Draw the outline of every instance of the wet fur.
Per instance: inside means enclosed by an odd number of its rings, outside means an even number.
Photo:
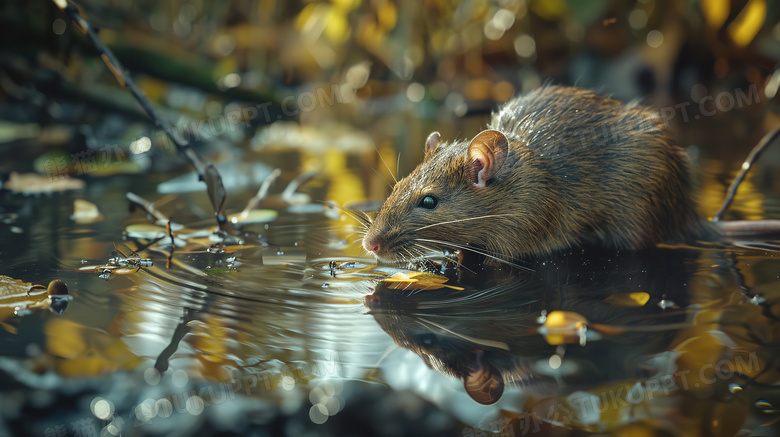
[[[625,104],[584,89],[560,86],[545,87],[510,101],[494,114],[489,128],[502,132],[509,139],[509,153],[505,164],[484,188],[473,184],[473,163],[467,161],[469,141],[440,144],[409,176],[398,182],[369,229],[365,241],[377,241],[381,248],[376,255],[386,259],[404,259],[420,255],[424,252],[417,243],[433,248],[454,250],[454,246],[415,241],[415,239],[437,240],[476,247],[504,259],[548,255],[565,248],[592,243],[619,249],[639,249],[663,241],[707,238],[715,229],[697,216],[685,154],[675,143],[657,113],[635,104]],[[437,209],[429,210],[416,206],[427,193],[439,199]],[[466,219],[459,223],[436,224]]]

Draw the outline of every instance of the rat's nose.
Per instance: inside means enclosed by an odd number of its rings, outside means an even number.
[[[364,239],[363,242],[363,247],[368,251],[376,253],[380,248],[380,246],[377,240],[372,238],[373,239]]]

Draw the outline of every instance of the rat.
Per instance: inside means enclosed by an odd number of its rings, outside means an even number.
[[[494,115],[488,127],[469,141],[444,142],[438,132],[431,133],[426,142],[423,162],[406,177],[398,182],[368,228],[362,246],[381,260],[398,261],[417,258],[430,251],[469,251],[485,256],[487,263],[525,257],[544,257],[574,246],[594,245],[621,250],[639,250],[663,241],[713,240],[724,234],[721,227],[698,216],[687,155],[676,143],[658,113],[637,103],[624,103],[585,89],[567,86],[546,86],[510,100]]]

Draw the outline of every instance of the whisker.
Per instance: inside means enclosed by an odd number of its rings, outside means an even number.
[[[463,219],[454,220],[442,222],[424,226],[413,230],[412,232],[414,232],[436,226],[441,225],[461,222],[488,218],[514,216],[511,214],[497,214],[495,215],[488,215]]]
[[[444,244],[453,246],[458,248],[462,248],[474,251],[478,250],[487,254],[491,254],[495,256],[501,256],[501,254],[497,252],[492,251],[486,248],[477,248],[472,246],[449,242],[441,240],[437,240],[417,238],[413,240],[420,241],[424,241],[436,244]]]
[[[342,206],[332,201],[318,201],[316,202],[326,204],[331,207],[335,208],[342,212],[346,214],[362,225],[366,228],[373,222],[368,215],[364,212],[359,210],[356,211]],[[365,218],[364,218],[356,213],[358,212],[362,213]]]
[[[376,363],[374,364],[374,368],[377,368],[382,361],[393,351],[399,347],[394,343],[392,343],[380,357]]]
[[[425,318],[421,317],[417,320],[426,325],[435,327],[457,337],[478,345],[482,345],[504,350],[509,351],[510,349],[506,343],[498,341],[486,339],[481,339],[465,335],[451,330],[440,324]]]
[[[389,166],[384,159],[381,153],[375,143],[372,142],[376,151],[378,155],[390,174],[396,184],[397,180],[395,176],[393,175],[392,171]],[[392,185],[391,188],[392,190]]]
[[[372,171],[373,171],[384,180],[391,190],[393,189],[393,185],[389,183],[384,176],[381,175],[377,170],[372,167]],[[380,156],[381,158],[381,155]]]
[[[366,222],[366,223],[371,224],[373,223],[373,221],[369,215],[364,211],[357,209],[356,210],[352,210],[352,211],[360,214],[365,218]]]
[[[470,269],[457,260],[456,262],[457,266],[466,270],[473,274],[476,274],[476,272]],[[433,252],[437,252],[438,251],[434,249],[417,243],[413,243],[417,246],[419,246],[429,251]]]
[[[421,239],[416,239],[416,241],[422,241],[437,244],[447,245],[466,250],[479,254],[514,267],[524,270],[528,271],[533,272],[534,270],[524,266],[519,265],[481,251],[469,246],[463,245],[442,241],[437,240]]]
[[[347,215],[355,220],[365,227],[367,224],[360,216],[356,214],[352,211],[346,208],[341,208],[342,212],[343,212]]]

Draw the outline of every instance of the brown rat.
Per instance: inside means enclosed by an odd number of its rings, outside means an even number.
[[[463,249],[481,253],[489,258],[505,260],[525,256],[544,256],[563,249],[584,244],[595,244],[618,249],[640,249],[661,241],[702,239],[718,234],[717,228],[697,215],[686,154],[678,147],[657,113],[636,104],[626,104],[584,89],[564,86],[547,86],[509,101],[493,116],[489,128],[469,141],[442,142],[436,131],[426,141],[425,159],[410,175],[399,181],[371,224],[363,240],[363,247],[382,259],[395,260],[415,258],[432,249]]]

